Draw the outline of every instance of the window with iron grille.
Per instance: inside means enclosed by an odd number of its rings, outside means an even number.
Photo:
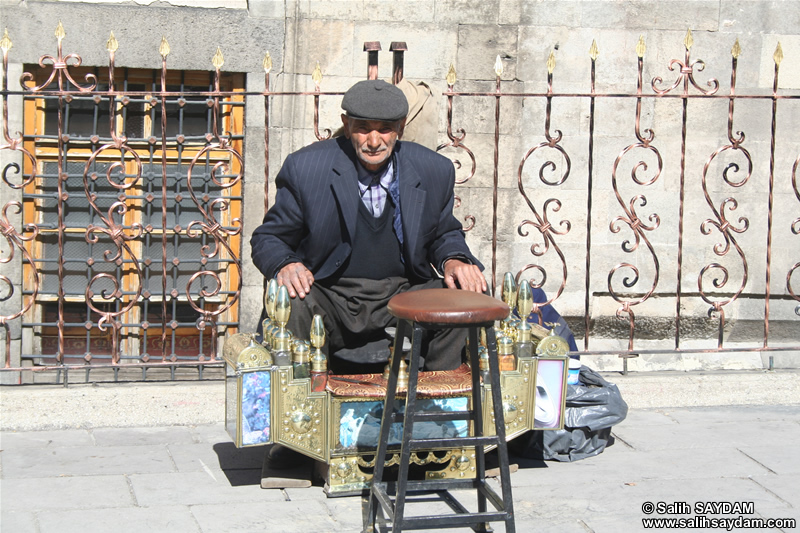
[[[91,91],[81,92],[77,86],[67,85],[61,93],[48,86],[25,97],[24,145],[36,156],[37,168],[25,168],[26,174],[35,173],[35,180],[23,191],[24,219],[39,226],[39,235],[30,245],[40,279],[35,304],[23,321],[31,352],[23,356],[44,363],[206,360],[212,352],[212,328],[219,332],[237,325],[241,238],[239,220],[242,209],[241,189],[244,103],[242,74],[222,74],[217,90],[213,72],[168,72],[162,92],[161,71],[117,69],[111,93],[106,69],[73,69],[75,81],[92,74],[98,82]],[[35,65],[26,67],[38,85],[47,79],[47,73]],[[24,292],[32,298],[34,275],[24,275]]]

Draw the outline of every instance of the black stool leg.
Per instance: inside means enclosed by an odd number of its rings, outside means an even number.
[[[472,403],[474,436],[484,436],[483,408],[481,394],[482,389],[480,383],[480,359],[478,351],[478,329],[475,327],[469,327],[468,332],[470,365],[472,369]],[[480,485],[485,485],[485,454],[483,445],[479,445],[475,447],[476,469],[476,483]],[[485,494],[480,488],[477,492],[477,498],[478,512],[486,512],[487,508]],[[475,530],[479,532],[490,531],[487,523],[482,523]]]
[[[411,354],[408,366],[408,383],[405,407],[405,413],[403,419],[403,433],[396,491],[394,516],[392,532],[401,532],[404,514],[409,472],[411,447],[409,444],[413,437],[414,415],[416,411],[416,393],[421,352],[421,343],[424,329],[414,322],[413,327]]]
[[[500,386],[500,375],[495,333],[493,327],[486,327],[487,346],[489,353],[489,363],[493,411],[495,415],[495,429],[498,440],[497,448],[504,508],[509,518],[505,520],[506,533],[515,533],[515,524],[513,514],[513,501],[510,488],[511,484],[509,466],[509,459],[506,441],[504,414]]]
[[[405,321],[398,320],[394,345],[393,355],[391,359],[391,368],[386,391],[386,397],[384,403],[384,408],[375,460],[375,465],[371,484],[368,504],[364,527],[364,533],[370,533],[374,531],[378,509],[381,504],[376,494],[376,485],[383,482],[384,463],[388,447],[388,439],[395,409],[395,402],[400,363],[403,354],[402,350],[406,327]]]

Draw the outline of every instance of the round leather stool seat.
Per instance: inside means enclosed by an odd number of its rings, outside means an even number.
[[[506,304],[499,300],[484,294],[454,289],[425,289],[421,290],[404,292],[393,297],[388,304],[388,310],[390,314],[397,318],[425,324],[435,324],[455,326],[464,326],[489,323],[507,318],[510,310]]]

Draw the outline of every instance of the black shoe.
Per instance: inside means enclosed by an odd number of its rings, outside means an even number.
[[[275,444],[270,447],[265,456],[263,470],[286,470],[298,467],[311,462],[312,459],[298,452],[279,444]]]
[[[279,444],[274,444],[266,451],[261,474],[261,489],[306,488],[312,486],[312,465],[314,461],[310,458],[300,453]]]

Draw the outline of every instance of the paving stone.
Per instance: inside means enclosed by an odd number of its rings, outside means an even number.
[[[36,533],[36,522],[34,513],[27,511],[22,511],[8,512],[4,509],[0,514],[0,528],[5,531],[11,531],[19,533],[28,533],[26,532]]]
[[[781,423],[790,422],[797,422],[800,417],[800,406],[794,405],[754,405],[752,406],[730,406],[710,407],[663,409],[664,413],[680,423],[694,423],[707,425],[719,422],[726,423],[732,421],[739,421],[745,423],[752,421],[772,421]]]
[[[233,485],[225,475],[211,471],[207,472],[193,472],[165,474],[136,474],[129,477],[138,504],[144,506],[157,505],[189,505],[219,503],[271,501],[273,502],[282,500],[283,496],[280,490],[261,490],[257,482],[248,484]]]
[[[685,479],[731,478],[766,474],[768,470],[735,449],[710,447],[694,449],[690,453],[683,449],[650,450],[646,452],[625,450],[615,445],[598,456],[572,463],[546,462],[546,468],[536,468],[531,475],[513,475],[514,483],[525,487],[529,483],[535,486],[557,487],[565,483],[602,483],[612,479],[622,483],[632,483],[656,479]],[[527,465],[520,461],[520,472],[524,472]]]
[[[198,525],[189,508],[181,506],[155,506],[157,507],[120,509],[114,508],[82,510],[67,510],[39,513],[38,518],[40,533],[68,533],[113,531],[117,533],[140,533],[146,531],[168,531],[172,533],[192,533],[204,531]]]
[[[58,509],[84,509],[94,507],[113,507],[122,508],[134,505],[134,501],[127,481],[123,475],[110,475],[79,477],[51,477],[23,479],[8,478],[4,475],[0,489],[3,512],[24,510],[35,511]]]
[[[263,500],[245,503],[236,502],[225,505],[194,505],[191,510],[204,533],[225,533],[233,531],[280,531],[284,533],[335,532],[354,530],[339,527],[333,517],[329,516],[324,501],[267,501]],[[280,491],[260,491],[263,493]]]
[[[175,466],[164,446],[134,446],[94,447],[78,446],[76,447],[61,447],[50,450],[35,449],[25,450],[17,450],[10,454],[3,453],[3,478],[24,478],[47,477],[64,475],[85,476],[94,475],[169,472],[175,471]]]
[[[782,440],[778,442],[761,442],[759,447],[741,447],[739,450],[755,461],[779,475],[795,474],[800,474],[800,459],[796,452],[797,437],[797,430],[794,435],[790,434],[786,435],[786,441],[783,434],[777,436]]]
[[[141,428],[135,432],[122,428],[101,428],[93,430],[92,433],[98,446],[116,446],[163,445],[177,443],[193,443],[192,431],[188,428],[183,426],[168,426],[162,427]]]
[[[82,430],[37,431],[15,432],[3,432],[0,436],[0,447],[5,451],[11,451],[19,449],[43,449],[61,447],[84,446],[90,446],[94,445],[94,441],[89,431],[80,429]]]
[[[169,452],[180,472],[197,471],[209,468],[216,470],[226,470],[261,469],[266,451],[265,447],[237,448],[231,443],[221,443],[210,445],[206,443],[198,444],[176,445],[168,446]]]
[[[192,426],[191,429],[195,442],[204,442],[214,444],[232,442],[231,438],[225,429],[223,424],[216,423],[214,424],[207,424]]]
[[[637,450],[680,449],[704,448],[715,445],[729,447],[755,446],[763,444],[763,433],[775,427],[776,422],[770,421],[731,421],[727,423],[716,422],[708,425],[692,424],[673,424],[661,426],[626,426],[622,424],[614,429],[614,433]],[[797,441],[800,437],[800,429],[789,424],[783,431],[788,441]]]
[[[627,426],[643,427],[648,426],[671,426],[676,424],[675,420],[669,416],[667,410],[655,409],[629,409],[625,419],[613,429],[616,431]]]
[[[784,511],[786,503],[791,506],[800,513],[800,491],[797,490],[797,475],[781,475],[767,474],[749,478],[751,482],[758,485],[771,493],[781,501],[774,506],[782,511]],[[769,506],[759,507],[759,510],[764,511],[771,509]]]

